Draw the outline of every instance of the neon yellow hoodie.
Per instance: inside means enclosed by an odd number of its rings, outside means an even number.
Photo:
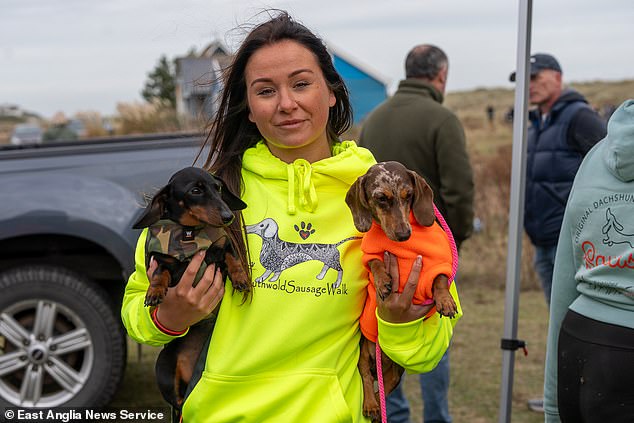
[[[272,155],[263,141],[246,151],[243,157],[244,200],[248,205],[244,213],[254,281],[253,301],[242,304],[242,295],[232,295],[229,284],[219,311],[201,379],[185,402],[183,412],[184,422],[251,422],[255,423],[274,422],[367,422],[362,413],[362,385],[357,367],[360,335],[359,320],[365,301],[368,278],[362,263],[361,242],[344,199],[349,186],[376,161],[369,151],[347,141],[333,146],[333,156],[311,164],[300,159],[289,165]],[[385,352],[411,372],[430,371],[441,358],[449,343],[457,319],[440,319],[436,315],[421,323],[423,319],[405,324],[392,324],[379,320],[379,340]],[[173,339],[157,330],[142,302],[148,282],[144,265],[144,242],[140,239],[136,255],[137,271],[129,279],[121,315],[129,334],[139,342],[160,345]]]

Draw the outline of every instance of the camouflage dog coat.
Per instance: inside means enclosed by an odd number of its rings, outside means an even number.
[[[154,256],[156,260],[161,262],[169,271],[171,275],[171,286],[175,285],[180,279],[191,259],[198,250],[207,250],[206,256],[195,278],[194,285],[199,281],[209,263],[222,261],[228,237],[224,229],[220,227],[214,227],[210,225],[203,225],[195,227],[186,227],[170,220],[160,220],[148,228],[148,235],[146,241],[146,267],[149,267],[150,258]]]

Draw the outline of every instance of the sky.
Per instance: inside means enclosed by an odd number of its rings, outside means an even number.
[[[414,45],[425,43],[438,45],[447,53],[450,63],[448,92],[492,87],[513,88],[507,77],[517,64],[519,0],[312,0],[277,1],[229,0],[0,0],[0,105],[10,103],[49,119],[58,110],[70,116],[81,111],[96,111],[105,116],[114,114],[118,103],[142,102],[141,90],[162,54],[171,59],[184,55],[192,48],[200,51],[212,41],[220,40],[234,52],[245,32],[239,29],[244,24],[258,22],[258,13],[267,8],[283,9],[316,33],[330,46],[368,69],[386,82],[391,94],[404,76],[403,59]],[[563,69],[564,80],[568,82],[634,79],[634,49],[631,26],[634,21],[634,5],[631,0],[534,0],[532,6],[531,52],[548,52],[557,57]]]

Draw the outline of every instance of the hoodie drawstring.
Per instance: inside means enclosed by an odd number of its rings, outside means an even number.
[[[288,185],[288,213],[292,215],[296,213],[295,200],[296,175],[297,177],[297,188],[299,195],[299,205],[304,209],[312,213],[317,207],[318,201],[316,191],[312,182],[312,167],[310,163],[303,159],[297,159],[292,163],[287,165]]]

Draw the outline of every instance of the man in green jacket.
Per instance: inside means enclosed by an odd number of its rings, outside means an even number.
[[[420,45],[412,48],[405,61],[406,79],[401,81],[395,94],[372,111],[364,123],[359,143],[372,151],[378,161],[398,161],[423,176],[433,189],[435,205],[446,219],[458,246],[471,235],[473,228],[473,204],[474,188],[472,170],[467,152],[463,127],[454,113],[442,106],[448,74],[448,58],[440,48],[430,45]],[[421,375],[420,380],[424,404],[424,423],[452,423],[448,408],[449,362],[448,351],[436,368],[429,373]],[[387,405],[389,422],[397,423],[409,422],[409,407],[400,387],[388,397]]]

